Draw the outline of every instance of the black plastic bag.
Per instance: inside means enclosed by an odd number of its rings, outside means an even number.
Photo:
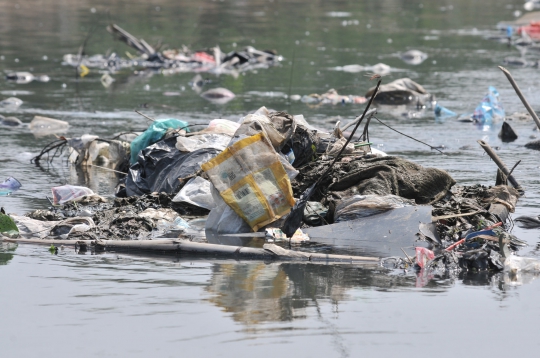
[[[130,167],[125,183],[127,196],[150,194],[153,192],[164,192],[168,194],[176,194],[181,188],[181,183],[178,179],[187,177],[196,173],[201,169],[201,165],[211,159],[218,155],[222,151],[215,149],[201,149],[191,152],[181,152],[175,147],[176,143],[176,136],[160,141],[146,148],[139,153],[136,163]]]

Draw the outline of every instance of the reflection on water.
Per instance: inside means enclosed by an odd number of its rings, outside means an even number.
[[[531,314],[539,313],[533,292],[538,291],[532,275],[480,274],[452,277],[434,277],[421,289],[415,274],[349,265],[302,264],[298,263],[199,259],[176,256],[142,255],[115,253],[77,255],[68,247],[52,256],[46,246],[20,245],[16,248],[3,244],[0,253],[1,266],[0,279],[3,288],[0,311],[4,324],[0,325],[0,340],[5,356],[31,356],[33,346],[50,355],[54,350],[49,344],[60,335],[64,340],[60,357],[72,355],[80,349],[77,337],[100,342],[107,347],[108,353],[125,351],[128,346],[132,356],[148,356],[155,347],[148,344],[149,338],[165,352],[176,352],[187,347],[197,356],[215,355],[238,356],[239,349],[249,351],[261,345],[270,345],[273,357],[277,351],[290,349],[290,343],[302,344],[306,356],[357,356],[368,347],[374,356],[390,340],[400,344],[388,348],[391,352],[404,354],[404,347],[425,345],[425,335],[442,345],[448,340],[448,332],[455,332],[478,339],[488,339],[499,331],[501,323],[521,322],[525,330],[534,329],[534,323],[528,323]],[[32,347],[13,343],[22,335],[36,336]],[[101,355],[100,345],[85,345],[86,356]],[[471,324],[466,322],[472,317],[482,317],[481,321]],[[512,330],[506,332],[516,340],[520,335]],[[534,340],[526,340],[519,345],[529,347]]]
[[[6,265],[13,259],[15,250],[16,250],[17,246],[17,244],[10,243],[4,242],[0,242],[0,265]]]

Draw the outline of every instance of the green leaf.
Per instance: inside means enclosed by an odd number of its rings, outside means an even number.
[[[17,225],[15,223],[11,217],[7,215],[0,212],[0,233],[11,237],[16,236],[18,236],[19,232]]]

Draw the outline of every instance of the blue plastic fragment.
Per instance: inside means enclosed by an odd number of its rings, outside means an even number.
[[[505,117],[505,112],[502,106],[499,101],[499,94],[497,90],[493,86],[489,86],[488,90],[488,94],[485,95],[481,102],[476,108],[473,114],[473,119],[478,123],[484,125],[491,125],[494,119],[501,119]]]
[[[441,119],[453,117],[457,116],[457,113],[454,112],[438,104],[435,105],[434,112],[435,116],[437,119]]]

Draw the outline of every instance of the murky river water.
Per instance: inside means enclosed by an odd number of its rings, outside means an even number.
[[[508,56],[520,56],[517,50],[485,37],[494,34],[497,21],[513,19],[515,10],[522,10],[523,1],[443,1],[433,2],[384,0],[375,2],[189,1],[154,1],[138,5],[128,1],[46,1],[0,2],[0,70],[18,70],[49,74],[51,82],[21,85],[0,81],[0,99],[15,96],[25,101],[17,111],[0,110],[1,115],[14,115],[27,123],[37,114],[69,121],[68,136],[92,133],[106,137],[125,130],[144,130],[148,123],[133,111],[142,108],[150,117],[177,118],[203,124],[215,118],[236,119],[262,106],[304,115],[309,122],[330,129],[336,120],[347,121],[359,114],[363,107],[350,105],[310,107],[300,102],[287,103],[286,93],[303,95],[335,88],[342,94],[363,95],[374,83],[362,72],[353,74],[332,70],[335,66],[387,64],[394,69],[384,80],[410,77],[436,96],[442,105],[460,113],[472,112],[491,84],[498,89],[507,114],[525,110],[497,66]],[[359,267],[202,260],[108,254],[79,256],[67,249],[53,256],[44,247],[3,245],[0,251],[0,352],[2,356],[173,356],[188,354],[196,356],[297,356],[422,355],[454,356],[459,354],[532,356],[540,347],[536,335],[540,286],[534,277],[511,278],[484,274],[448,279],[433,279],[423,288],[422,278]],[[436,146],[445,146],[445,157],[374,122],[370,127],[370,139],[382,150],[423,164],[447,170],[459,184],[494,184],[496,169],[475,141],[482,138],[498,149],[499,156],[510,165],[523,160],[514,172],[526,191],[514,215],[538,215],[540,211],[540,163],[538,153],[522,147],[535,134],[533,122],[511,122],[520,139],[507,145],[497,138],[500,123],[488,129],[454,121],[436,122],[430,112],[411,119],[406,109],[382,112],[379,117],[401,131]],[[113,75],[116,81],[107,89],[100,84],[101,74],[92,71],[85,79],[76,79],[73,68],[60,65],[64,53],[75,53],[89,31],[95,27],[87,48],[88,54],[131,50],[121,43],[113,41],[103,28],[110,20],[149,42],[201,48],[219,45],[225,51],[250,45],[263,49],[275,49],[286,58],[280,66],[238,76],[205,76],[213,81],[208,87],[227,87],[238,96],[226,105],[213,105],[198,96],[188,85],[194,74],[139,76],[126,72]],[[0,205],[17,214],[48,206],[50,187],[67,183],[85,185],[108,197],[117,182],[113,173],[94,168],[88,172],[78,171],[59,161],[38,168],[28,162],[52,137],[34,137],[26,127],[15,129],[0,127],[0,180],[13,175],[24,185],[15,195],[0,198]],[[538,68],[509,68],[533,107],[540,108]],[[537,256],[540,231],[515,228],[513,233],[530,243],[521,254]],[[421,65],[404,64],[396,54],[415,48],[430,55]],[[164,92],[178,92],[179,96],[165,96]]]

